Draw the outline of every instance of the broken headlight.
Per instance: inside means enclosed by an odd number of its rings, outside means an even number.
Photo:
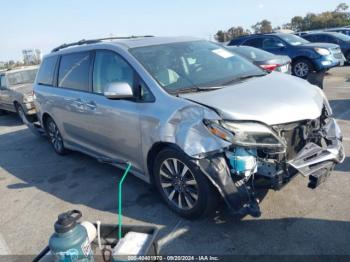
[[[222,121],[221,124],[225,129],[230,131],[233,136],[232,143],[240,146],[247,147],[270,148],[275,148],[282,149],[286,146],[284,141],[272,130],[269,127],[259,123],[253,122],[240,122]]]

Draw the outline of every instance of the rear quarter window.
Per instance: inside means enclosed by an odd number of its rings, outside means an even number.
[[[42,63],[39,70],[37,77],[37,83],[43,85],[47,85],[52,86],[54,81],[54,77],[55,69],[58,57],[56,56],[50,56],[52,57],[45,58]]]
[[[244,42],[243,45],[250,46],[258,48],[262,48],[262,40],[264,39],[260,38],[251,38],[253,39],[249,39]]]

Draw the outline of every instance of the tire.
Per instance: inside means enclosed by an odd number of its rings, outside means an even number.
[[[350,51],[348,51],[345,56],[346,60],[346,62],[349,66],[350,64]]]
[[[63,139],[59,130],[56,124],[52,118],[50,117],[48,117],[45,122],[45,130],[52,146],[56,153],[60,155],[65,155],[67,152],[66,148],[65,150]]]
[[[310,72],[313,72],[314,68],[312,63],[310,60],[301,58],[303,59],[297,59],[294,63],[293,61],[292,69],[292,74],[296,76],[305,79],[307,78]]]
[[[218,192],[216,191],[211,183],[200,170],[199,167],[194,164],[187,155],[174,149],[169,148],[161,151],[156,157],[153,170],[154,170],[154,178],[156,186],[166,204],[175,212],[179,215],[187,219],[197,219],[208,214],[214,210],[218,203]]]
[[[16,103],[15,104],[16,111],[18,115],[22,122],[22,123],[26,123],[28,121],[27,117],[23,108],[20,104]]]

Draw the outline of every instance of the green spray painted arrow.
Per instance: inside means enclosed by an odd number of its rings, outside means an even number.
[[[127,167],[118,185],[118,222],[118,233],[119,241],[122,237],[122,186],[125,179],[128,173],[131,168],[131,164],[129,163],[127,163]]]

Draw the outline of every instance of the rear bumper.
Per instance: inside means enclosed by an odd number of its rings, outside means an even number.
[[[323,130],[324,136],[327,142],[327,146],[323,147],[319,146],[314,143],[308,143],[297,155],[294,159],[288,162],[288,164],[300,172],[303,176],[307,176],[311,175],[336,163],[340,163],[344,161],[345,155],[344,148],[342,144],[342,135],[339,127],[335,119],[330,119],[326,125]]]

